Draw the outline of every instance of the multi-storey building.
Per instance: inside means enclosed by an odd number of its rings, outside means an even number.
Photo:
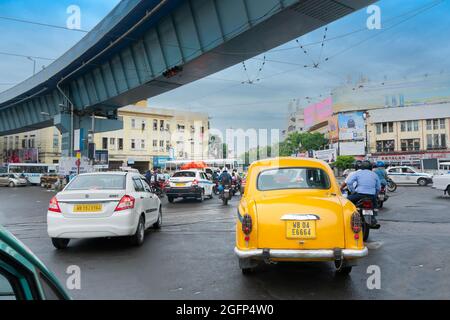
[[[50,164],[58,162],[60,156],[61,136],[58,130],[54,127],[41,129],[13,135],[0,137],[0,163],[16,162],[27,163],[37,162]]]
[[[432,158],[438,158],[444,160],[450,160],[450,145],[449,141],[450,133],[450,103],[442,103],[444,104],[425,105],[409,107],[389,108],[378,109],[369,111],[368,123],[369,147],[369,153],[373,159],[383,160],[388,162],[418,164],[421,159]]]
[[[158,166],[168,159],[183,159],[202,160],[208,157],[209,118],[207,114],[148,107],[147,102],[143,101],[133,105],[127,106],[119,109],[118,114],[123,120],[124,125],[122,130],[94,134],[94,140],[97,150],[108,151],[110,168],[114,169],[127,165],[137,168],[142,171]],[[0,162],[26,162],[57,163],[61,153],[61,136],[56,127],[52,127],[20,134],[0,137]],[[24,154],[37,154],[37,159],[26,158]]]

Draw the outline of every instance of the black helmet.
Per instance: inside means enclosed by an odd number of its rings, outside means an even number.
[[[371,162],[367,160],[366,160],[362,162],[361,167],[362,170],[372,170],[373,166]]]
[[[361,160],[357,160],[354,164],[354,169],[356,170],[360,170],[361,168],[362,162]]]

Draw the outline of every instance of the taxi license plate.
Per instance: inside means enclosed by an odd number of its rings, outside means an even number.
[[[316,238],[316,221],[286,221],[286,238],[293,239],[311,239]]]
[[[102,210],[102,204],[76,204],[74,207],[73,212],[77,213],[92,212],[101,212]]]
[[[185,183],[176,183],[176,186],[179,187],[185,186]]]

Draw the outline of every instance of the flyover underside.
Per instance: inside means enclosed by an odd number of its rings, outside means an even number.
[[[143,99],[155,96],[204,77],[264,52],[353,12],[375,1],[372,0],[186,0],[135,39],[128,45],[113,53],[106,51],[100,56],[86,63],[75,73],[62,82],[61,86],[73,103],[77,117],[88,116],[94,112],[98,115],[111,116],[116,109]],[[6,106],[0,106],[0,135],[22,132],[48,125],[54,116],[61,113],[61,107],[68,104],[56,88],[44,88],[32,97],[22,97]],[[166,72],[174,67],[180,67],[175,74],[169,76]]]

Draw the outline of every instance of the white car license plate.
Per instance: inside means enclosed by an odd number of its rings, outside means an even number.
[[[366,216],[373,216],[373,210],[363,210],[363,215]]]

